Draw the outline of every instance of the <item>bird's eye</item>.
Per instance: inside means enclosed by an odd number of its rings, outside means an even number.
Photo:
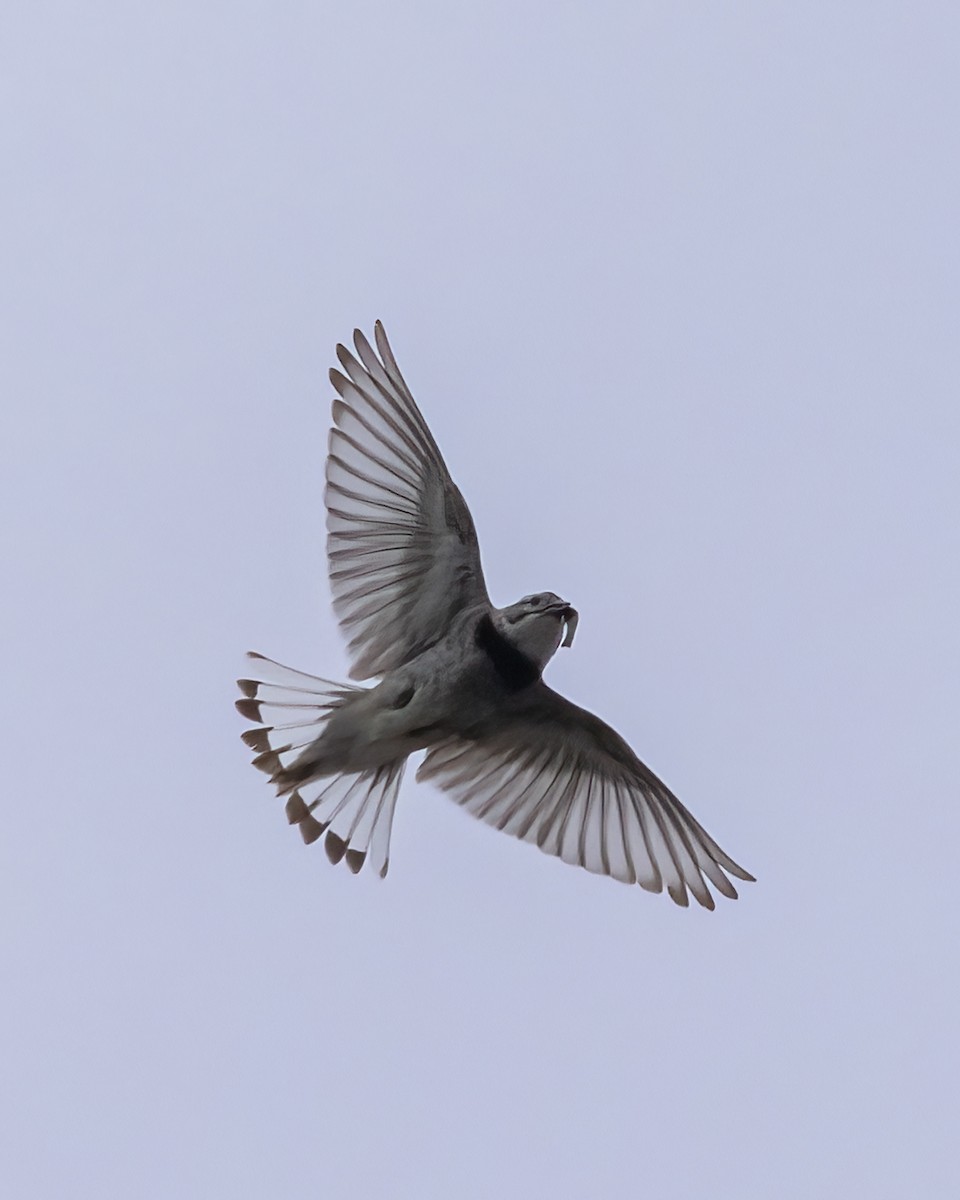
[[[528,598],[527,602],[529,606],[534,607],[538,607],[542,602],[542,596],[538,595],[535,595]]]

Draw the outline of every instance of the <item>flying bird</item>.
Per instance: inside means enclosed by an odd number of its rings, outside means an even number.
[[[612,727],[551,689],[541,675],[558,648],[571,646],[579,617],[572,605],[551,591],[535,592],[504,608],[494,607],[486,589],[474,522],[399,368],[381,323],[377,321],[373,347],[359,329],[354,334],[355,354],[338,344],[339,365],[329,373],[335,393],[326,469],[327,551],[334,610],[349,641],[352,680],[380,677],[372,688],[334,683],[250,653],[250,678],[241,679],[237,710],[256,725],[241,736],[286,803],[286,815],[308,845],[325,835],[326,856],[357,873],[368,859],[381,878],[387,874],[392,822],[401,778],[410,753],[427,750],[416,779],[432,781],[475,817],[572,864],[670,897],[686,907],[689,891],[704,908],[715,908],[708,882],[723,897],[738,897],[730,876],[752,882]]]

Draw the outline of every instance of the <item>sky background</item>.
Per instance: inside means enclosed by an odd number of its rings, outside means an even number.
[[[960,69],[960,9],[953,3],[271,3],[11,3],[0,18],[3,187],[0,193],[4,690],[0,1182],[11,1197],[456,1197],[948,1197],[956,1186],[960,716]],[[390,878],[353,877],[301,843],[240,741],[234,682],[249,648],[336,679],[348,670],[325,579],[322,485],[335,343],[379,318],[475,516],[494,602],[549,588],[580,608],[578,640],[548,668],[549,683],[614,724],[757,882],[711,915],[570,868],[473,821],[409,772],[395,822]]]

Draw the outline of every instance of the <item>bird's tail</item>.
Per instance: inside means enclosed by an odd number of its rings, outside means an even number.
[[[394,810],[406,758],[360,772],[332,775],[306,752],[318,741],[331,715],[367,689],[334,683],[284,666],[253,652],[247,655],[258,677],[237,680],[244,697],[235,703],[240,714],[258,726],[242,733],[242,741],[256,753],[252,763],[270,776],[280,795],[287,795],[286,814],[290,823],[298,826],[305,843],[310,844],[326,832],[325,849],[330,862],[345,860],[351,872],[358,872],[368,857],[381,878],[386,875],[389,863],[389,844]]]

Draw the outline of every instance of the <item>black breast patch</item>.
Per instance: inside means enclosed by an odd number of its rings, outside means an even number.
[[[477,625],[475,637],[477,646],[486,654],[498,676],[510,691],[518,691],[531,685],[539,679],[541,672],[533,661],[511,644],[496,628],[489,614],[484,614]]]

